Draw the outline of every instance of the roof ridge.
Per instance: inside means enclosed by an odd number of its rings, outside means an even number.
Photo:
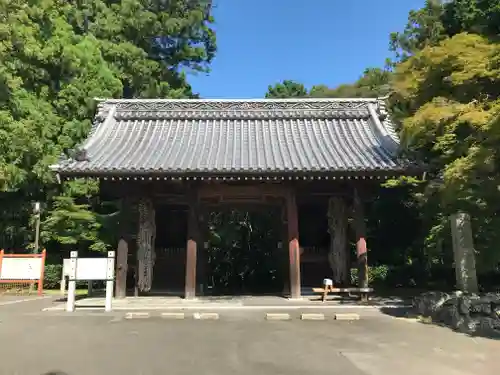
[[[213,111],[221,113],[235,111],[245,111],[249,112],[254,110],[263,112],[288,111],[346,111],[367,110],[369,105],[378,103],[377,98],[369,99],[309,99],[285,99],[225,100],[207,100],[191,99],[187,100],[171,99],[119,99],[107,100],[99,102],[100,112],[105,108],[115,107],[118,112],[163,112],[167,111],[171,112],[176,111]]]
[[[118,98],[99,98],[97,97],[93,99],[101,104],[101,102],[108,103],[143,103],[166,102],[179,103],[192,102],[205,103],[203,102],[212,103],[238,102],[241,103],[266,103],[297,102],[376,102],[381,98],[375,97],[351,98],[311,98],[307,97],[293,98],[201,98],[192,99],[188,98],[186,99],[164,98],[134,98],[130,99]]]

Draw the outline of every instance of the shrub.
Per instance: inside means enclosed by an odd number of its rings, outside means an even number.
[[[376,284],[382,284],[387,279],[389,272],[389,267],[386,265],[378,265],[380,266],[368,267],[368,279],[369,285]],[[358,269],[353,267],[350,271],[351,282],[354,286],[358,284]]]
[[[46,264],[45,266],[44,281],[44,289],[56,289],[60,287],[60,282],[62,274],[62,265],[60,264]]]
[[[46,264],[44,274],[44,281],[43,285],[44,289],[60,289],[60,283],[62,275],[62,268],[63,268],[62,264]],[[88,284],[86,281],[79,281],[75,284],[78,289],[82,288],[86,288]]]

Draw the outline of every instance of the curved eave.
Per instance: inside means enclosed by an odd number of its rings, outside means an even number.
[[[193,172],[171,173],[153,173],[122,171],[99,173],[61,173],[62,180],[82,179],[92,179],[116,181],[163,181],[167,180],[180,181],[270,181],[278,182],[283,181],[312,180],[322,180],[326,181],[331,180],[385,180],[402,176],[419,176],[424,172],[421,168],[414,166],[391,170],[353,171],[306,172],[272,173],[207,173]]]

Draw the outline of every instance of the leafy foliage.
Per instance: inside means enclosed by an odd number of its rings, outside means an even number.
[[[428,46],[435,46],[447,38],[463,32],[467,32],[481,35],[491,38],[497,38],[500,33],[500,5],[497,0],[426,0],[423,8],[411,11],[409,15],[407,24],[402,32],[395,32],[390,35],[390,48],[396,55],[397,60],[404,60]]]
[[[390,89],[389,85],[391,73],[387,68],[383,69],[377,68],[367,68],[362,75],[354,84],[344,84],[332,89],[325,85],[315,85],[308,91],[304,85],[291,80],[286,80],[273,86],[269,86],[265,96],[267,98],[291,98],[300,97],[323,98],[346,98],[369,97],[379,97],[387,95]]]
[[[397,58],[384,69],[367,69],[357,82],[331,89],[323,85],[313,86],[307,94],[312,97],[373,97],[389,94],[392,116],[400,133],[405,156],[425,162],[429,169],[423,179],[403,178],[386,182],[385,188],[374,194],[367,219],[372,263],[396,265],[409,269],[419,268],[424,271],[421,275],[415,274],[415,280],[423,281],[431,276],[449,280],[448,274],[453,262],[449,221],[449,215],[459,210],[467,211],[472,217],[479,273],[486,273],[499,270],[500,252],[497,245],[498,241],[499,185],[499,137],[500,132],[499,69],[500,3],[496,0],[427,0],[422,8],[409,13],[408,21],[403,31],[390,34],[390,49]]]
[[[277,293],[282,290],[284,277],[285,251],[277,251],[276,247],[281,238],[280,224],[281,216],[279,210],[271,210],[267,212],[248,212],[244,210],[231,209],[211,212],[209,216],[208,224],[210,231],[210,244],[208,252],[208,277],[215,293],[235,293],[250,292],[254,293],[265,292],[274,289]]]
[[[29,224],[33,201],[41,201],[44,208],[43,240],[102,251],[113,243],[108,228],[113,228],[114,211],[98,199],[98,187],[83,180],[62,188],[56,182],[49,166],[57,161],[60,155],[68,152],[84,139],[89,132],[95,108],[94,98],[185,97],[195,96],[186,80],[186,70],[206,71],[216,51],[210,3],[206,1],[175,0],[166,2],[161,0],[88,0],[84,2],[70,2],[59,0],[0,0],[0,33],[2,41],[0,48],[0,148],[0,199],[8,204],[1,206],[5,214],[0,224],[5,231],[0,243],[2,247],[24,248],[34,239]]]
[[[268,91],[265,96],[267,98],[286,98],[307,97],[307,91],[303,84],[298,83],[291,80],[285,80],[281,83],[278,83],[273,86],[268,86]]]
[[[487,269],[500,260],[500,254],[496,248],[497,238],[494,228],[497,224],[496,214],[500,208],[498,204],[499,185],[497,149],[500,119],[499,84],[499,68],[498,59],[500,46],[479,35],[463,33],[445,40],[434,47],[427,47],[399,65],[395,71],[393,85],[395,91],[394,104],[406,109],[408,116],[403,118],[401,136],[409,153],[415,157],[426,161],[429,167],[428,175],[431,182],[418,192],[421,201],[425,206],[432,202],[435,219],[431,226],[429,240],[439,232],[449,230],[444,223],[448,215],[458,210],[465,210],[475,218],[476,234],[480,266]]]
[[[469,211],[473,220],[475,243],[478,253],[478,268],[481,273],[499,270],[500,253],[496,245],[498,241],[495,228],[498,224],[498,167],[497,160],[499,111],[498,68],[498,47],[500,4],[495,0],[453,0],[449,1],[427,1],[424,8],[410,13],[408,23],[402,33],[396,33],[391,35],[391,49],[397,53],[398,61],[391,83],[395,94],[391,97],[393,115],[400,125],[402,139],[408,156],[425,161],[429,168],[426,180],[413,186],[409,200],[415,202],[420,214],[421,234],[414,234],[415,244],[420,244],[428,264],[451,264],[452,259],[448,220],[448,215],[457,210]]]
[[[331,89],[323,85],[313,86],[308,94],[312,97],[350,98],[369,97],[381,97],[387,95],[390,89],[389,83],[390,79],[390,72],[388,69],[372,68],[367,68],[362,75],[354,84],[344,84],[334,89]]]
[[[96,198],[99,188],[98,183],[76,180],[65,184],[63,192],[53,199],[52,208],[42,226],[42,238],[48,241],[55,241],[63,245],[71,245],[84,250],[103,251],[108,250],[109,246],[117,242],[118,222],[119,207],[110,203],[104,204]]]

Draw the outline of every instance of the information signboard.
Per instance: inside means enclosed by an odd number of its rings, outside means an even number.
[[[0,273],[0,279],[5,280],[39,280],[42,273],[42,268],[44,260],[41,258],[31,258],[21,257],[17,258],[13,257],[6,257],[2,259]]]

